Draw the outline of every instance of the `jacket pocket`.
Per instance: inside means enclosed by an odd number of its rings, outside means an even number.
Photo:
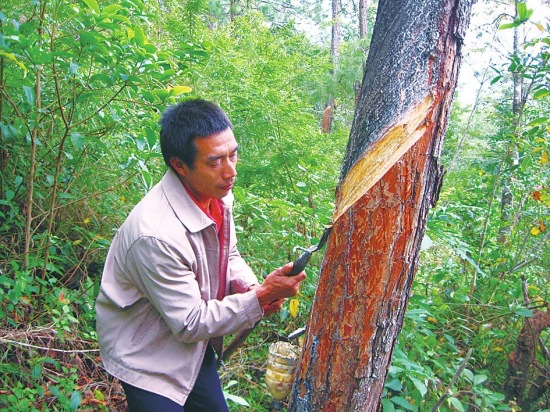
[[[131,339],[132,343],[140,343],[146,335],[153,325],[153,324],[158,322],[159,315],[154,307],[150,307],[148,311],[144,316],[142,320],[139,320],[139,326],[135,331]]]

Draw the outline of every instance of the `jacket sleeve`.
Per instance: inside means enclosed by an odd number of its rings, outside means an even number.
[[[201,297],[201,291],[193,268],[194,262],[173,247],[153,237],[140,237],[129,249],[126,260],[125,271],[160,314],[177,339],[184,342],[196,342],[227,334],[235,333],[243,329],[252,327],[262,316],[262,312],[254,291],[227,297],[220,301],[214,299],[206,301]]]

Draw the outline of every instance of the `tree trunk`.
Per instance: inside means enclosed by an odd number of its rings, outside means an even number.
[[[438,162],[460,62],[459,52],[467,25],[473,0],[380,0],[360,95],[337,190],[334,227],[328,242],[318,287],[308,323],[304,352],[292,393],[290,411],[374,411],[378,409],[394,345],[402,325],[410,290],[416,270],[429,207],[437,200],[442,174]],[[379,173],[384,176],[371,187],[366,183]],[[395,157],[396,152],[405,153],[400,159]]]
[[[334,98],[330,97],[328,102],[325,107],[322,118],[321,129],[322,133],[328,134],[331,133],[333,117],[334,109],[334,103],[335,105]]]
[[[542,355],[539,359],[545,359],[550,363],[550,352],[545,346],[541,338],[541,332],[550,327],[550,306],[544,310],[535,310],[532,317],[525,318],[523,327],[518,337],[515,350],[510,354],[506,376],[503,386],[507,401],[515,400],[522,411],[527,412],[540,409],[538,403],[550,389],[550,367],[539,364],[536,354],[540,344]],[[531,306],[526,278],[522,276],[522,286],[525,306]]]
[[[234,22],[236,16],[238,0],[230,0],[230,22]]]
[[[512,169],[519,164],[519,157],[517,145],[512,142],[509,146],[506,160],[504,164],[504,181],[502,182],[501,205],[501,225],[499,229],[499,234],[498,241],[503,244],[508,244],[511,235],[513,222],[513,195],[511,190],[512,184]],[[512,73],[513,87],[512,112],[514,119],[514,128],[513,133],[518,134],[519,119],[522,114],[523,108],[525,101],[523,94],[523,76],[517,70]],[[514,27],[513,42],[513,55],[519,56],[519,35],[520,27]],[[517,10],[518,0],[514,0],[514,7],[515,12],[514,19],[518,18]],[[517,141],[521,141],[519,135]]]
[[[332,66],[333,89],[335,89],[338,81],[337,79],[339,59],[339,54],[341,31],[341,4],[340,0],[332,0],[332,20],[331,51],[331,55],[333,67]],[[335,104],[334,98],[331,94],[325,106],[322,119],[321,128],[322,133],[328,134],[331,133],[334,114]]]
[[[0,175],[5,176],[4,174],[8,157],[8,153],[6,149],[4,149],[4,139],[2,130],[0,128]],[[4,58],[3,55],[0,59],[0,88],[4,88]],[[0,181],[0,200],[4,200],[4,196],[3,177]],[[0,119],[2,118],[3,110],[3,105],[4,97],[3,94],[0,98]],[[0,29],[2,29],[2,22],[0,22]]]
[[[332,24],[331,47],[331,55],[333,63],[333,76],[335,79],[338,71],[339,57],[340,42],[341,32],[341,5],[340,0],[332,0]]]
[[[359,38],[362,39],[367,37],[367,16],[368,4],[368,0],[359,0]]]
[[[517,344],[514,352],[510,355],[508,368],[504,385],[503,385],[507,400],[516,400],[522,411],[529,412],[535,406],[537,402],[549,388],[550,371],[547,370],[541,373],[536,372],[534,366],[536,363],[535,355],[539,344],[541,332],[550,327],[550,313],[545,311],[535,311],[533,317],[525,319],[524,325],[518,337]]]
[[[359,39],[367,39],[368,21],[368,12],[369,0],[359,0],[359,11],[358,15],[359,23]],[[368,48],[364,46],[363,42],[360,42],[363,44],[362,47],[365,58],[368,56]],[[355,90],[356,101],[355,103],[357,106],[358,90],[354,88]],[[366,65],[363,62],[363,71]],[[355,82],[358,83],[358,81]]]

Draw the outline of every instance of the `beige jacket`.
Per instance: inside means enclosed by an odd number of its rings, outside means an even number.
[[[189,196],[174,172],[169,171],[132,211],[113,239],[106,261],[99,295],[96,302],[98,340],[104,366],[110,374],[132,385],[167,397],[183,405],[195,383],[204,355],[208,340],[252,327],[264,315],[254,291],[230,295],[220,300],[215,300],[218,289],[220,247],[214,223],[200,210]],[[230,238],[226,291],[230,293],[230,284],[239,283],[242,291],[258,281],[237,250],[234,223],[231,215],[232,195],[224,197],[224,224],[229,224]]]

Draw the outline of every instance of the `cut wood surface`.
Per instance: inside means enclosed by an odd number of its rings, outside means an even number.
[[[387,171],[425,134],[427,114],[431,104],[431,96],[427,96],[421,103],[403,116],[401,123],[392,127],[382,139],[373,143],[362,158],[358,160],[345,176],[344,180],[340,183],[339,198],[336,199],[334,215],[332,220],[333,224],[345,211],[366,194],[369,189],[384,176]]]

